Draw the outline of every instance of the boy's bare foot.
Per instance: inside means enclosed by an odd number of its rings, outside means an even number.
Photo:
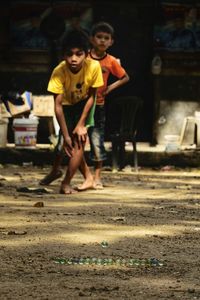
[[[44,177],[39,183],[41,185],[48,185],[52,182],[61,177],[62,177],[63,174],[61,170],[60,170],[55,173],[51,172]]]
[[[78,192],[70,186],[68,185],[61,185],[60,190],[60,194],[67,194],[65,195],[69,194],[73,194]]]
[[[94,187],[94,182],[93,177],[90,177],[88,178],[84,181],[82,185],[78,186],[77,189],[79,191],[85,191],[89,189],[93,189]]]
[[[99,189],[99,190],[103,189],[103,185],[101,181],[100,180],[96,180],[95,182],[94,180],[94,189]]]

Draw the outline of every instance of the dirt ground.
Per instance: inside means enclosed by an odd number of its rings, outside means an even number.
[[[62,195],[58,193],[60,180],[56,181],[47,188],[38,186],[38,181],[48,172],[49,167],[2,165],[0,171],[0,299],[26,300],[31,299],[49,300],[72,299],[134,299],[138,300],[167,299],[200,299],[200,250],[199,246],[200,238],[200,171],[196,169],[176,169],[172,167],[152,169],[141,169],[137,175],[129,169],[115,174],[105,169],[103,173],[104,190],[92,190],[71,195]],[[56,263],[55,258],[73,258],[111,258],[115,261],[120,258],[127,261],[131,258],[140,259],[155,258],[162,262],[164,266],[135,265],[131,266],[122,264],[100,265],[93,264],[85,265],[74,264],[70,265]],[[74,186],[82,181],[80,175],[76,175],[73,181]],[[104,240],[109,244],[104,249],[101,244]]]

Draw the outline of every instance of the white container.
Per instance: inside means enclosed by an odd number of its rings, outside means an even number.
[[[36,119],[19,118],[18,120],[17,118],[13,120],[13,124],[14,134],[15,145],[17,148],[30,149],[34,149],[36,148],[37,136],[37,132],[38,120]]]
[[[1,119],[0,120],[0,147],[6,147],[7,143],[7,138],[8,124],[8,120],[7,118],[3,118]]]
[[[165,151],[168,152],[176,152],[180,150],[180,142],[179,144],[180,139],[179,135],[165,135],[166,144],[166,148]]]
[[[200,118],[200,111],[195,111],[195,116],[196,118]]]

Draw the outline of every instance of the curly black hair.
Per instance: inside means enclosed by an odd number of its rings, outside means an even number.
[[[62,50],[63,54],[72,49],[73,48],[77,48],[82,49],[85,53],[89,53],[88,52],[90,45],[89,41],[89,37],[85,31],[81,29],[74,29],[66,33],[63,39],[62,46]]]

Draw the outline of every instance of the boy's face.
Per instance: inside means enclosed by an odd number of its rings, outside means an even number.
[[[79,48],[73,48],[68,50],[67,50],[64,55],[64,59],[69,67],[69,69],[72,71],[70,72],[76,73],[81,69],[84,61],[86,57],[87,56],[85,51]]]
[[[91,38],[91,42],[94,48],[96,48],[100,51],[105,51],[113,44],[113,40],[111,34],[104,32],[98,32],[93,36]]]

